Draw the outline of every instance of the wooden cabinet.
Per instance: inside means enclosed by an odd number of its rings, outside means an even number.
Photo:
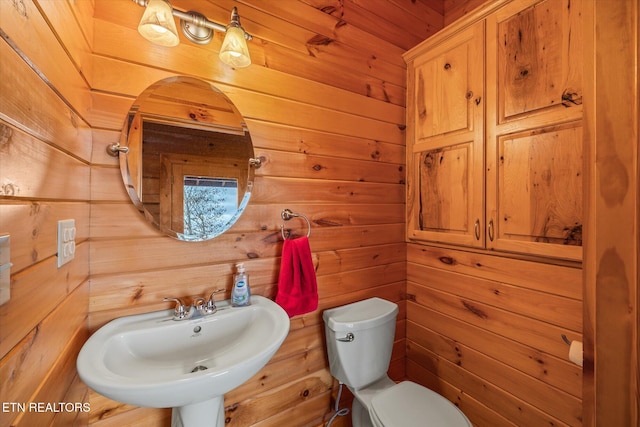
[[[582,255],[582,97],[580,1],[562,0],[516,0],[494,2],[486,9],[477,11],[463,22],[455,24],[407,53],[408,73],[408,135],[407,148],[408,178],[407,209],[408,216],[407,239],[469,246],[504,251],[579,260]]]
[[[483,93],[484,85],[483,64],[484,58],[483,23],[479,23],[464,30],[418,57],[410,64],[409,87],[413,88],[413,97],[408,106],[408,121],[415,137],[408,149],[408,195],[409,215],[408,222],[409,238],[446,242],[465,245],[480,246],[484,243],[479,229],[483,220],[483,153],[484,119]]]

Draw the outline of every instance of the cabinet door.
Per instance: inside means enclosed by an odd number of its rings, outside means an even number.
[[[484,26],[481,22],[428,50],[409,64],[409,103],[408,108],[409,136],[407,145],[408,183],[408,238],[474,246],[483,246],[483,133],[484,129],[483,70]]]
[[[580,0],[529,0],[510,4],[487,18],[487,81],[496,83],[487,87],[487,132],[486,149],[487,185],[486,192],[487,222],[487,248],[581,260],[583,202],[582,195],[582,97]]]

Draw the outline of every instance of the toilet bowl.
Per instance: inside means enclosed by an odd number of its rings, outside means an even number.
[[[351,413],[353,427],[471,427],[469,420],[456,406],[440,395],[418,384],[408,381],[396,383],[387,376],[394,339],[396,318],[398,311],[398,305],[380,298],[372,298],[328,310],[323,312],[330,369],[333,376],[349,388],[355,397]]]

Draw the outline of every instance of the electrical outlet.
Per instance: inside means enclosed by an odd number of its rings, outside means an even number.
[[[70,261],[74,258],[75,250],[75,239],[76,231],[74,219],[64,220],[58,221],[58,248],[57,250],[58,260],[57,264],[58,268]]]
[[[0,306],[10,300],[10,270],[12,266],[10,259],[10,235],[1,235],[0,238]]]

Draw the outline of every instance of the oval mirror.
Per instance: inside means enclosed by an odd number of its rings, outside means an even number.
[[[137,98],[126,117],[119,146],[109,148],[120,156],[120,167],[124,183],[131,200],[149,222],[168,236],[185,241],[204,241],[220,235],[231,227],[243,212],[250,198],[255,169],[260,163],[255,160],[251,138],[242,116],[227,96],[208,83],[194,78],[178,76],[165,79],[150,86]]]

